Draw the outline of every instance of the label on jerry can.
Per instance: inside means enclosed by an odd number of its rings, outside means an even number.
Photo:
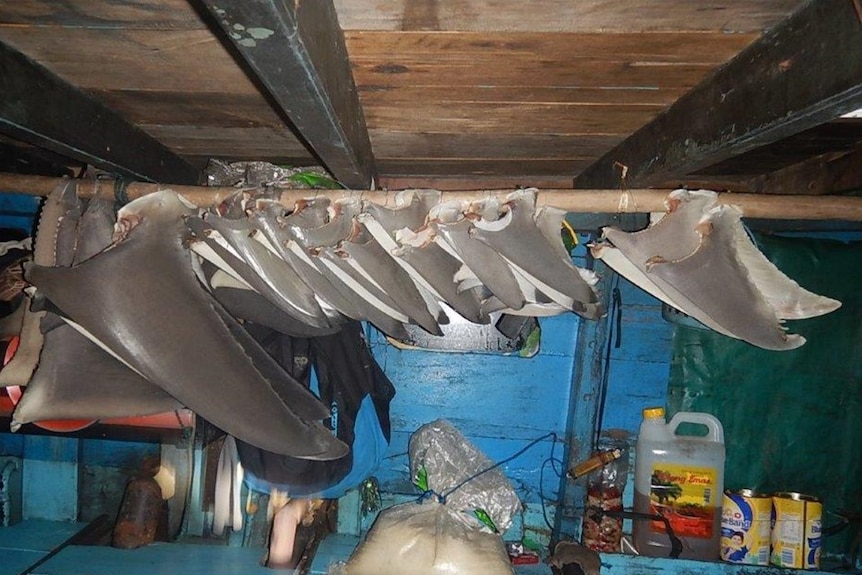
[[[752,565],[768,565],[770,557],[770,544],[772,497],[767,495],[761,495],[747,489],[733,492],[725,490],[722,507],[721,536],[721,558],[728,562]]]
[[[771,540],[772,544],[771,563],[778,566],[800,569],[819,569],[822,540],[822,504],[817,498],[797,493],[776,493],[773,497],[772,528]]]

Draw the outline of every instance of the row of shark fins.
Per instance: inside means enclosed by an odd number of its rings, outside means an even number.
[[[474,323],[488,324],[494,312],[536,317],[572,312],[593,320],[603,313],[595,290],[596,274],[573,265],[560,234],[565,211],[536,205],[536,189],[514,191],[501,202],[494,198],[473,202],[443,201],[437,190],[408,190],[396,194],[393,208],[349,197],[331,202],[323,197],[300,202],[290,212],[276,200],[253,198],[185,219],[191,234],[191,249],[201,257],[207,284],[219,300],[239,317],[279,322],[278,329],[299,335],[326,333],[348,319],[369,321],[389,336],[404,340],[408,335],[403,325],[414,323],[433,335],[443,335],[439,325],[449,323],[452,312]]]
[[[613,228],[604,228],[601,241],[591,247],[592,256],[602,260],[616,272],[666,304],[694,318],[714,331],[768,350],[791,350],[805,344],[805,337],[785,331],[784,320],[797,320],[821,316],[840,308],[841,302],[806,290],[787,276],[765,257],[752,241],[742,223],[742,211],[736,206],[718,204],[716,192],[704,190],[691,191],[682,189],[671,192],[665,202],[666,214],[643,231],[629,233]]]
[[[43,206],[33,258],[24,271],[34,304],[22,327],[20,351],[0,373],[0,385],[27,386],[13,416],[13,427],[44,419],[128,417],[187,407],[233,436],[271,452],[320,460],[343,458],[348,448],[321,424],[331,415],[316,397],[275,363],[249,334],[242,323],[259,324],[293,336],[308,338],[335,332],[345,321],[366,320],[393,337],[403,336],[408,322],[438,334],[449,313],[480,323],[488,323],[493,312],[547,316],[569,310],[591,319],[602,315],[592,273],[573,266],[559,234],[564,211],[535,207],[535,190],[518,191],[502,202],[445,203],[436,190],[401,192],[392,209],[352,199],[301,201],[292,211],[268,198],[238,196],[212,209],[200,209],[169,189],[147,195],[122,207],[114,219],[111,204],[91,198],[84,206],[71,184],[56,189]]]
[[[366,320],[393,337],[403,336],[405,323],[414,323],[434,334],[453,312],[481,324],[496,312],[542,316],[570,311],[591,320],[604,314],[595,289],[597,276],[574,265],[559,235],[565,212],[548,206],[536,207],[536,190],[518,190],[502,201],[442,202],[439,191],[415,190],[398,193],[393,208],[353,199],[302,201],[290,211],[273,199],[240,196],[215,208],[202,210],[171,190],[157,192],[128,203],[115,216],[110,205],[93,198],[84,210],[71,185],[58,188],[43,207],[32,261],[25,266],[25,279],[35,290],[33,301],[50,311],[25,314],[19,350],[0,374],[0,384],[29,386],[13,417],[13,426],[43,418],[99,418],[144,415],[187,407],[235,437],[271,452],[324,461],[345,456],[348,448],[321,423],[331,415],[310,391],[284,371],[243,328],[244,320],[302,338],[333,333],[346,320]],[[642,232],[628,233],[607,227],[591,253],[637,285],[716,331],[767,349],[792,349],[804,343],[803,337],[786,333],[782,320],[812,317],[836,310],[841,303],[803,289],[768,261],[746,235],[738,208],[716,204],[714,192],[677,190],[669,195],[665,217]]]

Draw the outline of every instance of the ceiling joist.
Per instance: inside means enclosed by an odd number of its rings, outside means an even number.
[[[862,189],[862,144],[858,144],[854,150],[842,153],[836,152],[820,155],[782,169],[753,178],[748,183],[752,192],[759,193],[794,195],[808,195],[837,194],[854,190]]]
[[[0,43],[0,76],[3,80],[3,87],[0,91],[0,133],[70,158],[128,178],[169,183],[194,184],[199,181],[199,170],[153,138],[105,106],[8,45]]]
[[[768,31],[759,39],[656,117],[586,169],[575,180],[575,188],[604,188],[620,186],[623,168],[626,173],[626,183],[631,186],[650,186],[676,179],[731,157],[779,140],[836,118],[847,112],[862,107],[862,23],[852,0],[811,0],[792,15]]]
[[[267,92],[274,104],[296,129],[328,170],[344,185],[357,188],[370,188],[376,174],[371,146],[357,91],[350,68],[343,33],[339,26],[332,0],[317,0],[310,2],[267,0],[234,0],[230,2],[199,0],[221,28],[221,40],[239,55],[254,78]]]

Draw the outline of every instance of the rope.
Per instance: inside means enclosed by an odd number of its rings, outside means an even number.
[[[128,190],[131,181],[121,178],[114,179],[114,197],[115,201],[118,205],[123,206],[129,203]]]

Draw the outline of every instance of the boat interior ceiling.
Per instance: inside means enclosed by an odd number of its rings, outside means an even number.
[[[207,161],[262,161],[291,166],[322,165],[346,188],[358,190],[428,187],[443,190],[495,190],[532,187],[571,195],[583,190],[686,187],[761,194],[810,195],[852,194],[862,187],[862,9],[856,0],[637,0],[628,2],[552,0],[501,2],[494,0],[234,0],[222,3],[211,0],[18,0],[0,3],[0,172],[49,176],[80,175],[87,165],[130,179],[171,184],[200,184]]]

